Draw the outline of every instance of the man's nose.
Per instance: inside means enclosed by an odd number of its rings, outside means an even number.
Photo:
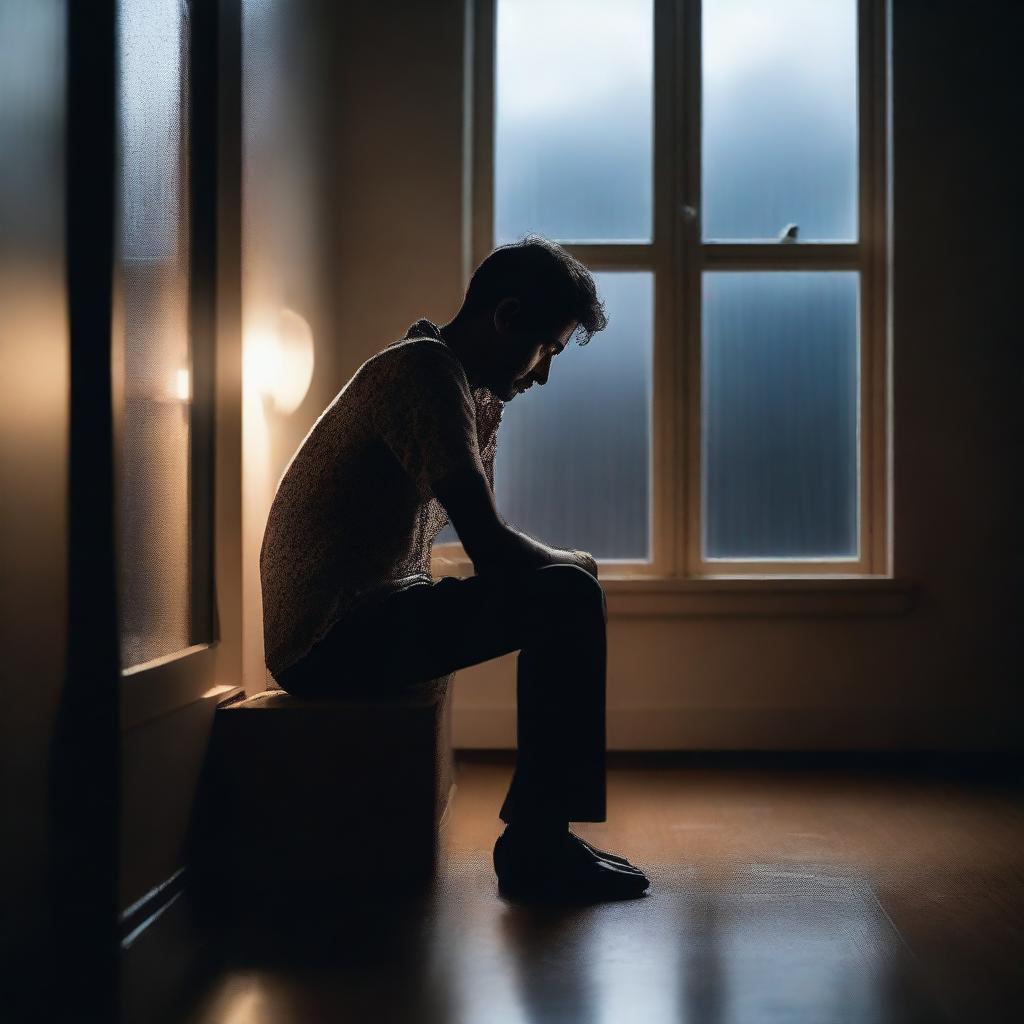
[[[543,385],[547,382],[549,372],[551,363],[550,356],[536,366],[532,374],[532,376],[538,384]]]

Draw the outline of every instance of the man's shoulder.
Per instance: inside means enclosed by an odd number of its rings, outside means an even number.
[[[447,361],[462,366],[457,357],[443,340],[426,335],[401,338],[391,343],[379,352],[377,358],[387,357],[393,360],[430,361]]]
[[[443,341],[428,336],[404,338],[390,344],[380,351],[371,361],[376,363],[375,372],[398,381],[408,379],[409,375],[452,378],[461,385],[468,388],[468,382],[462,362]]]

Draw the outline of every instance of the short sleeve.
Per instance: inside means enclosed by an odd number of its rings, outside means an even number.
[[[434,485],[455,472],[471,468],[482,470],[477,435],[475,406],[461,362],[442,343],[427,339],[419,339],[397,348],[392,354],[374,412],[377,430],[381,438],[415,484],[421,496],[427,500],[433,493]]]

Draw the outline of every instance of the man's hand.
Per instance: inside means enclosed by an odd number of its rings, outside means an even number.
[[[506,528],[498,535],[499,541],[483,551],[477,550],[477,557],[473,559],[477,574],[506,573],[535,569],[550,565],[569,564],[582,569],[598,579],[598,564],[589,552],[552,548],[514,529]]]
[[[552,548],[517,531],[513,531],[517,540],[525,547],[519,547],[521,561],[515,563],[517,568],[529,567],[538,568],[545,565],[570,564],[582,569],[598,579],[598,567],[596,561],[589,552],[574,549],[570,550]]]
[[[598,571],[596,561],[589,552],[552,548],[506,525],[497,514],[492,490],[482,471],[478,467],[434,483],[434,492],[449,516],[478,574],[505,573],[535,569],[554,564],[571,564],[583,569],[597,579]]]
[[[596,579],[598,578],[598,569],[597,562],[589,552],[575,550],[570,553],[575,556],[578,560],[577,564]]]

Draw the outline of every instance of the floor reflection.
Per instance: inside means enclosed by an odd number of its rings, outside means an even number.
[[[823,871],[763,865],[723,877],[705,878],[690,871],[656,873],[654,894],[633,902],[561,911],[510,906],[496,901],[482,860],[477,878],[465,878],[459,887],[477,906],[448,907],[449,922],[438,941],[448,941],[449,982],[460,1011],[453,1021],[510,1024],[616,1024],[620,1022],[722,1024],[865,1022],[921,1022],[935,1020],[921,994],[908,985],[893,986],[891,975],[906,976],[907,954],[900,939],[864,880]]]
[[[692,916],[693,929],[698,939],[679,949],[680,965],[677,996],[680,1009],[679,1019],[705,1022],[709,1024],[721,1024],[725,1019],[723,1007],[728,976],[722,963],[720,938],[721,920],[720,910],[713,901],[695,909]]]
[[[434,891],[418,901],[390,900],[379,884],[365,908],[343,907],[312,929],[301,913],[298,928],[248,929],[233,938],[232,965],[189,1024],[316,1024],[334,1022],[433,1024],[927,1024],[940,1020],[1016,1020],[1021,938],[1010,930],[1024,911],[1019,853],[1024,821],[1005,799],[944,803],[946,796],[858,783],[844,789],[808,784],[801,796],[785,786],[768,812],[769,780],[685,786],[667,776],[646,776],[633,801],[613,809],[615,825],[594,827],[587,836],[602,846],[621,848],[650,870],[652,890],[639,900],[586,908],[544,909],[513,906],[497,896],[489,850],[499,827],[492,814],[506,779],[490,769],[462,778],[446,859]],[[915,942],[913,956],[903,938],[909,928]],[[744,786],[764,788],[756,800]],[[894,907],[903,935],[888,914]]]
[[[510,907],[500,916],[504,956],[508,959],[515,980],[522,1017],[531,1024],[560,1024],[568,1020],[597,1020],[600,1001],[592,961],[595,944],[592,928],[595,915],[593,910],[564,911]]]

